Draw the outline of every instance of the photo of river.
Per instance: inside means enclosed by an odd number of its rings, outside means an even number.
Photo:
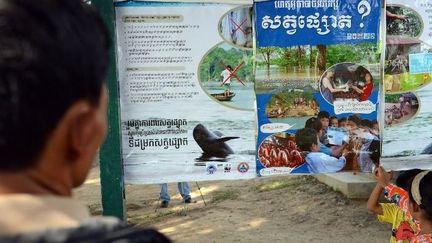
[[[229,101],[220,101],[210,95],[215,94],[223,92],[223,88],[218,83],[210,82],[205,82],[202,84],[206,87],[206,91],[211,99],[215,102],[219,103],[222,105],[233,108],[253,111],[254,107],[255,93],[253,87],[253,83],[248,83],[244,86],[239,83],[231,83],[231,89],[235,92],[235,96]]]
[[[419,110],[415,116],[405,123],[385,128],[383,134],[383,149],[382,153],[383,157],[415,156],[420,154],[426,146],[432,143],[432,106],[430,105],[432,102],[432,84],[425,86],[414,92],[419,99],[420,105]]]

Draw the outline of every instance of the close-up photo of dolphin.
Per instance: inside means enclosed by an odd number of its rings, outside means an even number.
[[[234,152],[225,142],[230,140],[240,138],[235,136],[225,136],[219,131],[209,131],[206,127],[201,124],[195,126],[193,133],[193,137],[194,139],[202,150],[203,151],[202,156],[198,160],[205,160],[209,159],[213,157],[222,158],[226,158],[230,154],[234,154]]]

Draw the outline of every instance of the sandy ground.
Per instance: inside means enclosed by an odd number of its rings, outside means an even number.
[[[193,198],[198,202],[190,204],[183,204],[177,190],[177,184],[168,184],[172,198],[168,208],[164,209],[159,208],[159,185],[130,185],[126,186],[128,222],[142,227],[153,227],[164,233],[176,242],[330,242],[388,242],[390,235],[390,225],[379,223],[374,215],[367,212],[366,205],[366,200],[348,200],[341,194],[320,183],[311,176],[286,176],[282,177],[260,178],[248,180],[205,182],[198,182],[207,205],[205,205],[195,182],[190,183]],[[88,205],[94,215],[101,214],[99,168],[92,169],[86,184],[74,192],[74,197]]]

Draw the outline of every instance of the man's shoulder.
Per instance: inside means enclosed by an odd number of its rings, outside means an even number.
[[[54,243],[77,242],[114,242],[119,241],[127,243],[142,242],[171,242],[166,236],[153,229],[142,229],[130,226],[118,220],[108,217],[96,217],[88,220],[77,227],[73,228],[49,229],[44,231],[13,235],[0,237],[0,242],[9,242],[32,243],[47,242]]]
[[[311,152],[307,154],[307,158],[308,157],[312,159],[325,158],[330,157],[332,157],[322,152]]]

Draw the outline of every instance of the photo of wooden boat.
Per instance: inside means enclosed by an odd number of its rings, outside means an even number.
[[[228,96],[227,94],[226,96],[224,92],[220,93],[218,93],[212,94],[210,95],[219,101],[231,101],[231,100],[235,95],[235,93],[233,92],[229,92]]]

